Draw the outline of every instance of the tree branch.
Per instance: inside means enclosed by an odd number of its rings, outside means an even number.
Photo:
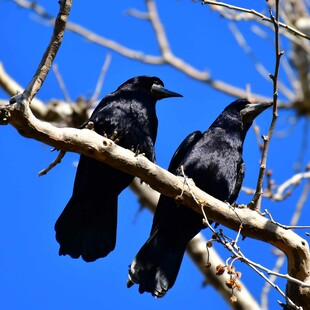
[[[208,249],[209,253],[207,252],[206,247],[207,240],[205,238],[202,233],[199,233],[188,243],[186,251],[189,256],[205,278],[204,282],[213,286],[226,301],[231,308],[237,310],[260,310],[259,305],[243,283],[242,286],[242,291],[236,293],[237,297],[237,301],[233,304],[230,300],[232,290],[227,287],[225,278],[216,275],[216,266],[225,264],[214,248],[214,247]],[[140,179],[135,178],[130,187],[137,196],[139,201],[143,207],[147,207],[154,214],[160,194],[144,183],[141,184]],[[211,264],[211,268],[206,268],[207,261]]]
[[[83,101],[78,99],[76,103],[74,104],[58,99],[53,99],[46,103],[34,97],[31,104],[31,109],[36,117],[37,117],[41,120],[50,122],[57,125],[59,127],[64,127],[69,126],[78,127],[86,120],[87,120],[90,114],[90,107],[87,103]],[[24,93],[24,88],[17,83],[5,70],[2,63],[0,61],[0,86],[6,91],[8,95],[13,96],[20,93]],[[7,104],[9,100],[1,100],[0,103],[3,106]]]
[[[5,70],[2,62],[0,62],[0,85],[8,95],[13,96],[24,91],[24,88],[15,81]],[[41,119],[45,119],[46,116],[48,112],[48,108],[47,107],[41,100],[34,98],[32,102],[32,110],[33,108],[35,114]]]
[[[248,92],[241,88],[232,85],[223,81],[214,79],[211,76],[210,72],[199,70],[180,58],[174,55],[170,48],[166,43],[167,41],[155,4],[154,0],[147,0],[147,6],[149,10],[147,14],[148,17],[152,16],[151,21],[157,37],[159,45],[161,49],[162,55],[158,56],[144,54],[143,52],[131,49],[113,40],[108,39],[95,33],[80,25],[69,21],[67,24],[66,30],[77,34],[89,41],[109,49],[132,60],[137,60],[149,64],[157,65],[168,64],[183,73],[196,80],[206,83],[215,89],[219,91],[237,98],[247,98]],[[41,6],[39,10],[32,10],[37,14],[42,17],[49,20],[52,25],[54,20]],[[263,95],[252,93],[251,97],[255,102],[270,101],[272,98]],[[12,0],[14,3],[27,9],[32,9],[31,1],[21,0]]]
[[[57,18],[55,20],[55,24],[53,34],[50,42],[44,54],[36,72],[34,76],[28,85],[23,93],[24,98],[30,103],[41,87],[44,82],[47,75],[51,67],[52,63],[61,44],[66,26],[72,3],[72,0],[59,0],[60,8]]]
[[[14,98],[16,103],[0,109],[0,123],[2,114],[6,114],[7,121],[26,137],[32,138],[62,150],[77,152],[104,162],[116,168],[136,176],[164,195],[174,198],[183,192],[182,203],[201,214],[201,205],[197,205],[193,195],[199,202],[203,202],[205,211],[209,219],[237,231],[242,221],[242,235],[270,243],[285,253],[288,259],[288,275],[309,285],[310,256],[308,243],[294,232],[282,228],[253,211],[247,208],[234,210],[225,203],[220,201],[205,193],[195,186],[191,186],[191,189],[183,188],[183,180],[154,164],[141,155],[137,156],[129,150],[121,148],[112,141],[88,129],[57,128],[48,123],[37,120],[21,95]],[[299,305],[308,305],[310,294],[309,288],[302,288],[296,283],[288,284],[287,296]]]
[[[297,225],[301,215],[301,212],[304,206],[308,196],[310,188],[310,182],[308,181],[304,187],[303,191],[296,205],[295,211],[290,221],[290,226],[295,226]],[[283,265],[285,261],[285,257],[283,253],[279,252],[277,255],[278,257],[276,261],[275,265],[273,269],[274,273],[270,275],[269,280],[274,283],[276,281],[277,277],[276,273],[278,273]],[[267,310],[268,308],[268,297],[267,299],[270,289],[270,285],[266,282],[262,290],[261,295],[261,303],[263,310]]]
[[[202,0],[202,4],[209,4],[213,6],[219,6],[227,8],[231,10],[239,11],[254,15],[260,18],[261,20],[266,21],[273,24],[273,22],[272,18],[270,18],[261,13],[258,12],[253,9],[248,9],[241,7],[236,6],[221,2],[216,1]],[[310,37],[306,34],[292,27],[281,22],[279,22],[279,26],[286,29],[295,35],[299,36],[308,40],[310,40]]]
[[[274,74],[271,74],[270,77],[273,82],[273,111],[272,118],[268,132],[268,135],[263,137],[264,142],[262,154],[260,166],[258,179],[255,193],[253,198],[249,205],[250,208],[260,211],[261,207],[261,202],[263,191],[263,183],[266,169],[268,152],[271,138],[272,138],[274,130],[278,116],[278,80],[280,64],[280,59],[283,54],[280,50],[279,27],[279,0],[275,0],[275,17],[270,8],[270,15],[274,25],[275,47],[275,61]]]

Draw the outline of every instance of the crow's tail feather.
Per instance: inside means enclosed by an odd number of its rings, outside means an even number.
[[[154,297],[159,298],[163,297],[166,293],[174,284],[177,277],[184,254],[187,242],[180,242],[180,240],[173,244],[171,239],[166,237],[157,230],[155,230],[134,259],[130,266],[128,276],[127,287],[130,287],[134,284],[139,284],[139,293],[150,292]]]
[[[95,202],[93,196],[86,201],[73,195],[55,224],[56,238],[60,245],[59,255],[69,255],[74,258],[82,257],[85,262],[92,262],[99,258],[107,256],[115,247],[116,240],[117,220],[117,196],[109,199],[98,199]],[[101,206],[97,204],[101,202]]]

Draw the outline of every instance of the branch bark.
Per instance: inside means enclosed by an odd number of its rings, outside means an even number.
[[[170,197],[176,197],[182,193],[183,203],[197,212],[205,211],[210,219],[238,231],[242,222],[242,235],[271,243],[286,254],[288,261],[288,280],[286,294],[297,305],[305,309],[309,306],[310,292],[310,257],[308,243],[292,231],[286,230],[275,223],[266,219],[254,211],[247,209],[241,209],[233,210],[224,203],[219,201],[193,186],[189,189],[184,189],[182,180],[150,162],[143,155],[136,156],[131,151],[121,148],[111,141],[87,129],[79,130],[71,128],[57,128],[35,118],[28,105],[40,88],[47,74],[61,42],[72,1],[60,1],[61,9],[55,22],[55,32],[35,75],[23,94],[14,97],[10,106],[0,107],[0,123],[10,123],[24,136],[46,143],[64,151],[78,152],[102,161],[124,171],[139,177],[145,182],[150,184],[153,188]],[[182,71],[184,63],[173,55],[167,46],[166,47],[169,53],[156,58],[173,66]],[[203,72],[203,81],[209,83],[216,88],[210,76]],[[153,0],[148,0],[149,4],[153,4]],[[159,16],[153,15],[153,21]],[[155,31],[164,31],[154,27]],[[223,84],[225,88],[227,94],[227,85]],[[205,208],[201,211],[201,203]],[[242,96],[239,91],[238,97]]]
[[[60,8],[57,18],[55,20],[55,24],[53,34],[39,65],[37,70],[34,76],[24,91],[23,96],[26,97],[29,102],[31,102],[43,84],[50,69],[53,61],[62,42],[68,18],[71,8],[72,4],[72,0],[59,0]]]
[[[59,127],[67,127],[65,126],[79,127],[82,123],[88,119],[92,109],[93,109],[90,105],[82,100],[78,99],[76,103],[72,104],[63,100],[57,99],[52,99],[48,102],[44,102],[37,98],[33,98],[31,105],[31,109],[35,116],[41,120],[50,122],[57,125]],[[13,96],[20,93],[24,93],[25,89],[7,73],[2,63],[0,61],[0,86],[9,96]],[[0,105],[5,106],[8,102],[8,100],[0,100]]]
[[[288,260],[288,275],[310,285],[310,256],[308,243],[294,232],[282,228],[268,220],[256,212],[246,208],[234,210],[225,203],[220,201],[205,193],[195,186],[191,186],[190,190],[184,187],[183,180],[154,164],[141,155],[137,156],[129,150],[121,148],[112,141],[101,136],[93,131],[86,129],[79,130],[72,128],[57,128],[48,123],[36,119],[32,113],[27,102],[22,96],[18,95],[14,99],[15,103],[5,107],[0,108],[0,123],[3,114],[5,115],[6,121],[16,128],[23,136],[37,140],[62,150],[80,153],[104,162],[116,168],[136,176],[164,195],[174,198],[183,192],[182,203],[201,214],[201,207],[196,201],[203,203],[205,211],[209,219],[237,231],[242,221],[242,235],[269,243],[284,252]],[[287,296],[297,304],[307,309],[310,298],[310,290],[308,286],[302,287],[295,283],[288,281],[286,289]]]

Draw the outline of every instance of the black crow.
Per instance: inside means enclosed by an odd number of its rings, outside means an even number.
[[[189,135],[181,144],[173,156],[168,170],[178,176],[184,176],[180,168],[182,166],[186,176],[192,179],[199,188],[218,199],[231,204],[235,202],[241,188],[245,170],[245,166],[242,158],[243,144],[247,132],[256,116],[272,104],[270,103],[251,104],[246,99],[239,99],[228,105],[225,109],[207,130],[203,133],[196,131]],[[174,199],[161,195],[155,213],[151,230],[150,236],[130,265],[127,286],[131,287],[134,283],[139,284],[139,293],[149,292],[155,297],[163,297],[174,284],[180,267],[187,244],[203,227],[202,216],[185,206],[177,203]]]
[[[55,224],[56,238],[60,245],[59,256],[68,254],[73,258],[81,257],[88,263],[107,255],[115,248],[117,224],[117,206],[118,196],[132,181],[134,176],[127,174],[104,163],[81,154],[76,174],[72,196]],[[133,150],[138,153],[143,153],[151,161],[155,161],[154,145],[156,139],[158,123],[155,108],[156,101],[168,97],[181,97],[181,95],[165,89],[162,81],[158,77],[138,76],[125,82],[114,92],[104,97],[96,108],[87,122],[82,127],[92,122],[94,129],[98,134],[117,139],[117,144],[125,148]]]

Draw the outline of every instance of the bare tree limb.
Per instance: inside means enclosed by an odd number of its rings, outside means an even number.
[[[182,193],[183,203],[197,212],[206,212],[209,219],[215,221],[235,230],[240,233],[240,223],[242,223],[242,235],[269,242],[285,253],[288,260],[288,268],[286,296],[295,304],[305,307],[309,304],[310,292],[309,288],[310,278],[309,272],[310,266],[310,256],[307,242],[290,230],[286,230],[272,221],[266,219],[255,212],[248,209],[233,210],[226,205],[203,192],[194,186],[189,189],[184,188],[184,183],[178,178],[161,168],[153,164],[141,155],[137,156],[128,150],[123,149],[111,141],[87,129],[79,130],[71,128],[57,128],[47,123],[42,122],[35,118],[28,105],[40,88],[47,74],[61,42],[66,21],[70,8],[66,7],[66,3],[71,7],[71,1],[61,1],[61,9],[57,19],[62,19],[59,23],[55,22],[55,33],[34,77],[23,94],[15,96],[12,100],[10,106],[0,107],[0,123],[10,123],[23,135],[51,145],[64,151],[72,151],[84,154],[107,163],[114,167],[137,176],[157,190],[170,197],[176,197]],[[154,13],[157,13],[154,1],[147,0],[148,9],[153,11],[154,16],[148,16],[153,23],[162,52],[162,57],[156,57],[164,63],[168,63],[181,71],[185,62],[172,54],[167,39],[165,43],[164,29],[160,25],[159,16]],[[273,121],[277,117],[277,83],[278,65],[281,55],[278,42],[279,21],[278,14],[279,1],[276,1],[276,17],[270,16],[276,30],[276,61],[275,72],[273,76],[274,86],[274,92],[273,96],[274,102]],[[208,74],[203,72],[203,81],[211,84],[212,80]],[[42,12],[36,6],[36,12],[43,16]],[[272,121],[268,135],[273,132]],[[268,140],[265,145],[267,159]],[[233,259],[244,259],[241,255]],[[205,207],[201,211],[201,204]],[[198,73],[202,73],[194,68]],[[27,1],[18,1],[24,3]],[[255,264],[251,265],[256,268]]]
[[[59,164],[64,156],[65,156],[66,152],[64,151],[60,151],[58,154],[58,155],[54,161],[46,168],[42,170],[37,174],[40,176],[42,176],[46,174],[58,164]]]
[[[275,45],[275,63],[274,74],[269,76],[273,82],[273,111],[271,123],[268,131],[268,135],[263,137],[264,142],[261,160],[258,179],[255,193],[253,198],[249,205],[250,208],[260,211],[261,206],[261,202],[263,191],[263,183],[266,169],[268,152],[271,138],[272,138],[274,130],[278,116],[278,81],[280,62],[281,57],[284,53],[280,49],[279,26],[279,0],[275,0],[275,17],[270,8],[270,15],[274,25]]]
[[[216,1],[202,0],[202,4],[208,4],[216,6],[221,6],[227,8],[231,10],[239,11],[254,15],[260,18],[261,20],[266,21],[273,24],[273,22],[272,18],[270,18],[261,13],[258,12],[252,9],[248,9],[241,7],[236,6],[221,2]],[[310,37],[306,34],[288,25],[281,22],[278,22],[279,26],[286,29],[295,35],[297,35],[310,41]]]
[[[260,310],[260,307],[254,298],[246,288],[245,284],[242,284],[242,291],[237,293],[237,300],[234,304],[230,300],[232,290],[227,287],[225,278],[216,275],[216,266],[225,264],[214,248],[215,247],[209,248],[209,254],[207,253],[206,246],[207,241],[201,232],[187,244],[187,253],[205,278],[205,283],[210,284],[216,289],[232,309],[239,310]],[[155,212],[155,211],[159,197],[159,193],[155,191],[145,183],[141,183],[136,177],[130,186],[130,187],[137,196],[142,206],[147,207],[151,212]],[[211,264],[211,268],[206,268],[206,262]]]
[[[59,0],[60,8],[57,18],[55,20],[55,25],[52,37],[50,43],[46,49],[41,61],[35,74],[23,93],[24,98],[28,100],[30,103],[41,87],[48,73],[53,61],[60,46],[62,42],[62,40],[66,26],[72,3],[72,0]]]
[[[270,75],[268,71],[265,67],[257,58],[255,54],[247,42],[245,38],[237,27],[235,23],[231,23],[228,25],[236,40],[240,46],[243,50],[245,54],[247,54],[249,57],[253,62],[256,69],[261,75],[264,78],[270,82],[272,82],[271,78],[270,80]],[[289,101],[293,101],[295,99],[296,95],[282,83],[279,81],[278,85],[279,89],[289,100]]]
[[[237,98],[247,98],[247,91],[220,80],[216,80],[212,78],[209,72],[198,70],[180,58],[174,55],[170,48],[162,25],[160,21],[156,6],[154,0],[147,0],[146,3],[149,10],[147,14],[153,25],[162,52],[162,56],[147,55],[140,51],[138,51],[128,48],[117,42],[106,38],[95,33],[76,23],[68,22],[66,29],[67,30],[77,34],[89,41],[107,48],[130,59],[135,60],[154,65],[168,64],[192,78],[202,82],[206,83],[215,89],[219,91]],[[49,20],[50,24],[54,24],[54,20],[41,6],[39,11],[34,9],[35,13],[44,18]],[[265,101],[270,101],[272,98],[258,94],[252,93],[251,96],[252,101],[260,102]],[[31,1],[22,0],[12,0],[14,3],[27,9],[32,9]],[[287,103],[281,103],[284,105]]]
[[[57,128],[48,123],[40,121],[34,117],[26,101],[20,96],[15,96],[14,100],[19,102],[0,109],[0,119],[5,112],[8,122],[23,135],[53,146],[64,151],[70,151],[77,152],[104,162],[116,168],[139,177],[153,188],[165,195],[173,198],[180,195],[183,191],[183,199],[182,203],[200,213],[202,207],[197,205],[192,195],[200,202],[204,202],[204,209],[210,219],[238,232],[241,220],[243,226],[242,235],[270,243],[285,253],[288,260],[288,275],[306,284],[310,284],[310,255],[308,245],[306,241],[290,230],[286,230],[266,219],[248,208],[234,210],[226,204],[205,193],[196,187],[191,185],[191,191],[183,187],[183,181],[179,178],[154,164],[141,155],[137,156],[129,150],[124,149],[107,139],[88,129]],[[310,289],[301,287],[297,284],[288,282],[286,295],[298,305],[308,305],[310,294]]]
[[[53,71],[55,75],[61,90],[63,94],[64,98],[66,101],[71,103],[72,101],[70,97],[64,82],[62,77],[58,69],[58,65],[56,64],[55,63],[52,67]]]
[[[0,62],[0,85],[8,95],[13,96],[24,91],[24,88],[15,81],[5,70],[2,62]],[[46,106],[41,100],[34,98],[32,104],[32,108],[34,112],[40,119],[44,119],[47,114],[47,110],[48,110]]]
[[[268,295],[272,286],[267,282],[266,282],[262,290],[261,297],[261,304],[262,310],[268,310]],[[285,255],[282,254],[279,256],[273,269],[274,272],[279,272],[280,269],[283,265],[285,261]],[[275,283],[277,276],[275,275],[270,275],[269,278],[270,282]]]
[[[111,62],[111,58],[112,58],[111,54],[107,54],[103,65],[96,85],[95,90],[92,96],[89,101],[91,104],[97,100],[100,94],[102,87],[106,74]]]
[[[301,195],[298,202],[297,202],[295,211],[292,217],[290,222],[290,226],[295,226],[297,225],[301,215],[301,212],[304,206],[309,194],[310,188],[310,182],[308,181],[305,186]],[[275,265],[273,269],[274,273],[270,275],[269,280],[274,283],[276,281],[277,277],[277,273],[279,272],[285,261],[285,257],[283,253],[279,251],[278,256]],[[270,291],[270,286],[266,283],[263,288],[261,294],[261,302],[262,310],[267,310],[268,308],[268,295]]]
[[[269,198],[270,199],[274,201],[282,201],[287,198],[292,194],[293,188],[297,187],[301,182],[304,179],[309,179],[310,175],[309,171],[305,171],[307,172],[298,173],[292,176],[281,184],[279,185],[273,184],[272,188],[270,189],[265,189],[263,192],[263,197]],[[255,190],[253,189],[248,187],[242,186],[242,191],[249,195],[253,195],[255,194]]]
[[[78,127],[82,123],[89,117],[91,107],[83,101],[77,100],[76,104],[72,104],[68,102],[58,99],[51,99],[49,102],[45,103],[40,100],[34,97],[31,104],[31,109],[35,115],[37,117],[42,120],[51,122],[59,127],[63,127],[68,126]],[[2,63],[0,61],[0,86],[11,96],[24,92],[24,88],[17,83],[5,70]],[[1,105],[6,105],[8,102],[8,100],[0,100]]]
[[[289,187],[293,186],[297,186],[300,183],[302,179],[306,179],[310,178],[310,171],[306,171],[308,172],[299,173],[294,175],[279,186],[275,194],[273,194],[272,199],[277,200],[282,200],[283,195],[284,197],[284,193]]]

